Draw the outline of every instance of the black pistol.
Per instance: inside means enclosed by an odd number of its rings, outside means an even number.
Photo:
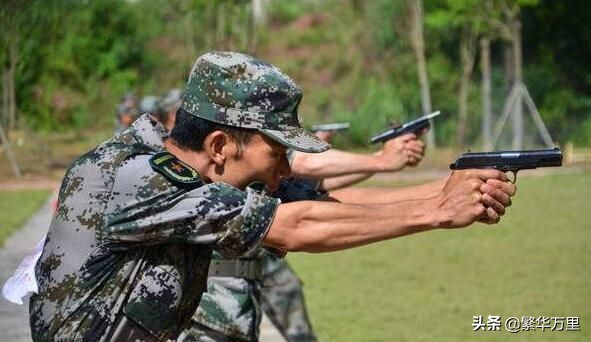
[[[414,120],[408,122],[400,126],[392,128],[384,132],[380,133],[376,135],[371,138],[371,144],[375,144],[379,142],[384,142],[388,140],[392,139],[403,134],[411,132],[416,134],[422,130],[431,126],[429,120],[439,115],[440,115],[440,111],[435,111],[435,112],[425,115]]]
[[[510,151],[486,152],[470,152],[460,155],[455,162],[450,165],[450,169],[455,170],[475,168],[479,169],[486,168],[493,168],[504,172],[511,171],[514,175],[513,184],[516,180],[518,171],[525,169],[533,169],[541,167],[557,167],[562,166],[562,151],[558,148],[552,148],[554,149],[534,150]]]
[[[339,123],[321,124],[311,126],[311,132],[328,131],[334,132],[347,130],[351,127],[350,126],[349,122],[343,122]]]

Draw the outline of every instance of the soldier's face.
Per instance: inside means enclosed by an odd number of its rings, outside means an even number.
[[[255,134],[245,146],[243,146],[241,152],[236,148],[236,153],[232,154],[224,167],[226,175],[229,179],[233,179],[234,185],[240,188],[244,188],[249,184],[255,181],[259,181],[265,183],[269,192],[277,191],[281,178],[289,176],[291,170],[286,155],[286,148],[280,144],[260,134]]]
[[[127,127],[132,126],[130,125],[134,122],[135,118],[132,114],[128,113],[125,113],[120,116],[120,122],[122,126]]]

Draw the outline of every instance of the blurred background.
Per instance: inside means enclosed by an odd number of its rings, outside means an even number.
[[[196,56],[211,50],[232,50],[253,54],[280,67],[303,87],[304,96],[299,113],[305,125],[350,121],[350,131],[336,136],[335,146],[347,150],[370,151],[369,137],[384,130],[392,122],[401,123],[437,109],[442,112],[425,138],[430,146],[422,165],[395,177],[375,177],[366,184],[377,186],[409,184],[447,173],[446,168],[460,152],[541,148],[559,145],[565,154],[565,168],[522,174],[539,176],[519,181],[519,198],[499,230],[476,229],[463,234],[434,233],[326,256],[293,255],[289,257],[306,284],[312,319],[322,340],[348,341],[435,340],[473,340],[472,315],[581,316],[582,332],[503,334],[503,338],[522,340],[588,340],[591,315],[590,259],[591,127],[591,8],[585,0],[132,0],[4,0],[0,2],[0,129],[0,245],[34,213],[59,183],[65,169],[78,156],[114,134],[118,106],[127,93],[138,98],[164,95],[172,88],[182,89]],[[477,337],[497,341],[498,335],[483,333]],[[32,247],[37,238],[28,238]]]
[[[305,125],[338,121],[351,121],[350,132],[336,140],[337,147],[365,149],[369,136],[380,131],[391,121],[402,122],[433,110],[441,110],[444,114],[434,122],[434,129],[427,139],[432,147],[465,150],[490,150],[544,147],[548,136],[558,145],[587,149],[591,143],[591,32],[591,10],[585,1],[500,0],[494,1],[460,0],[371,0],[290,0],[203,0],[67,1],[45,0],[4,0],[0,6],[0,54],[2,101],[1,124],[15,151],[15,158],[25,175],[63,168],[78,154],[112,134],[116,106],[123,94],[131,92],[136,96],[162,95],[171,88],[182,88],[192,64],[198,55],[209,50],[236,50],[256,55],[279,66],[303,86],[304,98],[300,112]],[[11,175],[8,163],[3,163],[2,171]],[[511,96],[513,88],[518,88],[516,100]],[[538,113],[532,113],[529,99]]]

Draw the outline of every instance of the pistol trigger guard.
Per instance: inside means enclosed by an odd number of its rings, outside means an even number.
[[[513,180],[510,179],[510,182],[513,184],[515,184],[517,179],[517,172],[519,171],[514,171],[512,170],[510,171],[513,175]]]

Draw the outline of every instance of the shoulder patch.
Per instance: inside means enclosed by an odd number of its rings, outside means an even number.
[[[152,156],[149,161],[152,168],[157,172],[161,174],[173,183],[182,184],[189,184],[196,185],[202,183],[201,177],[197,171],[168,152],[161,152]]]

